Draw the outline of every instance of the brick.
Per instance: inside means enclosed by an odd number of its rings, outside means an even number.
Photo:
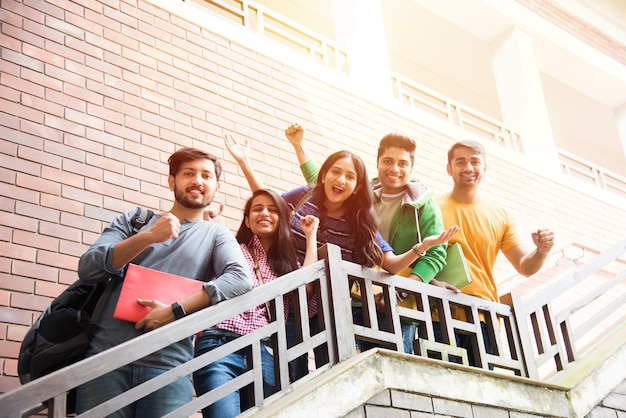
[[[524,413],[522,412],[510,411],[509,416],[509,418],[544,418],[544,416],[532,414]]]
[[[103,60],[99,61],[95,59],[85,60],[85,64],[91,68],[95,69],[99,72],[103,72],[101,66],[109,66],[114,69],[114,75],[118,75],[124,69],[137,71],[138,67],[136,63],[128,61],[122,61],[126,65],[121,65],[120,56],[122,50],[122,46],[100,36],[95,36],[89,33],[85,36],[85,41],[90,45],[102,50],[103,56]]]
[[[138,135],[146,134],[158,138],[159,132],[159,127],[150,123],[131,117],[126,117],[126,128],[136,131],[140,134]]]
[[[32,263],[24,262],[20,260],[12,260],[11,274],[0,274],[0,285],[3,290],[23,292],[24,293],[34,293],[35,281],[29,277],[20,277],[20,275],[25,276],[21,272],[25,269],[21,268],[25,265],[36,266],[36,264]]]
[[[479,405],[472,405],[473,417],[490,418],[509,418],[509,413],[505,410],[487,406]]]
[[[45,150],[37,150],[32,148],[26,147],[20,147],[18,151],[18,157],[23,161],[28,161],[57,168],[61,168],[61,158],[53,155],[48,154]],[[56,144],[53,142],[48,141],[44,143],[44,149],[47,144]]]
[[[62,189],[62,185],[72,186],[78,188],[84,188],[84,175],[91,174],[92,171],[96,171],[98,168],[88,167],[83,171],[81,176],[81,170],[75,167],[85,167],[84,164],[79,164],[66,159],[67,160],[63,160],[63,165],[66,169],[60,170],[43,166],[41,169],[41,175],[42,179],[56,181]],[[56,194],[60,195],[61,191],[56,191],[56,189],[52,189]],[[75,174],[69,171],[75,171]]]
[[[126,49],[122,51],[122,56],[130,59],[131,56],[137,56],[141,58],[142,54],[137,54],[140,44],[144,44],[154,46],[155,41],[154,38],[141,31],[137,30],[136,27],[122,26],[120,33],[122,36],[133,40],[135,47],[131,48],[128,44]],[[147,64],[151,68],[156,68],[156,60],[151,57],[145,57],[142,59],[132,59],[139,64]]]
[[[36,254],[36,250],[32,248],[12,243],[0,242],[0,253],[5,257],[22,260],[31,261],[35,261]]]
[[[29,232],[25,231],[16,230],[13,235],[13,242],[18,245],[30,246],[30,247],[48,250],[49,251],[58,251],[59,245],[59,239],[52,237],[46,237],[39,234]]]
[[[59,32],[64,33],[69,36],[70,40],[71,38],[84,39],[86,36],[86,32],[82,29],[65,21],[64,19],[57,19],[47,16],[46,23],[47,26],[52,29]]]
[[[94,128],[92,129],[102,130],[104,126],[104,121],[101,119],[88,114],[84,112],[80,112],[73,109],[68,108],[65,112],[65,117],[67,120],[82,124],[83,126]]]
[[[407,409],[413,411],[433,412],[433,403],[430,397],[396,390],[390,390],[391,398],[391,405],[395,408]]]
[[[80,138],[70,134],[66,134],[64,137],[64,143],[69,147],[81,150],[86,152],[98,154],[102,154],[103,150],[103,145],[92,141],[85,141],[86,138]],[[88,136],[90,130],[88,128]]]
[[[46,17],[46,21],[53,16],[59,19],[62,19],[64,15],[64,9],[60,7],[53,4],[42,3],[37,1],[26,1],[25,4],[42,13]]]
[[[61,117],[64,112],[64,108],[56,103],[40,98],[23,93],[21,101],[24,106],[35,109],[40,110],[48,114],[57,115],[55,116]]]
[[[159,185],[151,184],[153,183],[142,182],[141,185],[140,192],[148,195],[157,197],[162,199],[167,200],[171,199],[172,193],[170,190]]]
[[[84,8],[77,5],[77,11],[72,13],[65,13],[65,21],[70,24],[85,31],[95,32],[99,33],[102,32],[102,28],[92,24],[94,23],[84,18]]]
[[[44,38],[33,33],[10,25],[3,25],[2,31],[3,35],[11,37],[16,39],[26,44],[31,44],[39,47],[43,47],[44,43]],[[32,28],[33,24],[31,23],[27,25]],[[26,19],[25,22],[29,22]]]
[[[89,140],[102,145],[100,152],[89,153],[87,159],[87,164],[94,164],[96,159],[102,158],[102,156],[107,157],[105,154],[105,146],[123,150],[125,139],[114,134],[96,130],[88,129],[87,136]],[[119,164],[114,164],[115,170],[117,172],[121,172],[123,166]],[[105,166],[98,166],[100,169],[104,167],[108,168],[112,164],[108,164]],[[108,126],[115,126],[117,125],[111,124]],[[104,163],[104,160],[100,161]]]
[[[366,403],[369,404],[381,406],[391,406],[391,394],[389,389],[386,389],[375,395],[369,399],[368,399]]]
[[[16,51],[20,51],[22,43],[18,40],[7,36],[2,36],[4,37],[0,37],[0,46],[8,50]],[[3,65],[3,73],[10,74],[15,76],[19,75],[20,70],[19,66],[11,63],[5,62]],[[3,25],[7,27],[12,26],[4,21],[3,20]],[[9,98],[6,96],[2,96],[5,97]]]
[[[59,281],[60,284],[69,285],[73,283],[77,280],[78,280],[78,276],[76,271],[61,270],[60,272],[60,276]]]
[[[158,207],[158,198],[147,196],[142,193],[129,190],[124,190],[124,199],[125,201],[133,203],[138,206],[151,207]]]
[[[472,418],[472,410],[471,405],[464,403],[456,401],[438,398],[432,398],[434,412],[437,414],[441,414],[450,415],[455,417]]]
[[[626,412],[626,394],[615,393],[611,393],[603,400],[602,405],[606,407],[617,409],[621,410]]]
[[[5,288],[27,293],[35,293],[35,279],[38,281],[48,281],[57,282],[59,274],[58,269],[51,267],[33,263],[26,262],[18,260],[14,260],[13,265],[12,272],[15,276],[6,277]]]
[[[106,171],[122,174],[124,171],[124,163],[122,162],[112,160],[107,158],[100,155],[90,154],[86,154],[86,162],[88,166],[98,167],[101,170],[106,169]],[[104,171],[102,171],[102,175],[94,177],[95,178],[100,179],[104,178]]]
[[[83,124],[71,121],[67,119],[60,118],[50,115],[46,115],[45,120],[45,125],[63,132],[67,132],[77,136],[85,136],[85,127]]]
[[[61,225],[68,227],[71,229],[89,231],[97,232],[101,232],[101,228],[100,221],[88,219],[82,212],[75,214],[65,212],[61,214]],[[72,240],[70,241],[77,242],[81,241]]]
[[[124,172],[127,173],[129,168],[139,168],[141,156],[128,151],[127,149],[123,149],[115,147],[107,146],[104,149],[104,157],[106,158],[124,163]]]
[[[61,195],[66,198],[72,200],[76,200],[82,202],[86,204],[98,206],[101,205],[102,198],[99,194],[93,193],[89,191],[77,189],[71,186],[63,185]]]
[[[3,358],[13,358],[13,359],[17,358],[19,354],[20,344],[19,342],[9,341],[0,341],[0,357]]]
[[[366,418],[365,411],[365,406],[361,406],[351,411],[343,417],[346,418]]]
[[[5,112],[12,115],[17,115],[24,119],[38,123],[44,123],[44,113],[36,109],[30,108],[21,104],[17,103],[10,103],[3,99],[0,99],[0,107]],[[28,87],[23,83],[33,84],[31,83],[22,81],[18,84],[22,84],[23,87]]]
[[[130,15],[114,8],[105,7],[103,10],[103,15],[109,18],[113,22],[132,27],[136,27],[137,23],[137,19],[131,14]],[[114,31],[120,32],[120,27],[109,27]]]
[[[411,414],[410,411],[392,408],[393,407],[385,407],[374,405],[365,405],[365,414],[367,418],[410,418]]]
[[[99,105],[103,105],[104,99],[102,93],[96,90],[74,85],[70,83],[66,83],[64,86],[63,93],[75,98],[82,102],[91,103]],[[81,106],[72,106],[72,108],[76,108],[79,110],[86,111],[86,105],[84,110]],[[110,88],[106,93],[111,93]]]
[[[71,241],[80,242],[81,231],[74,226],[70,226],[60,225],[57,223],[53,223],[42,221],[40,224],[39,233],[42,235],[46,235],[57,238],[69,240]],[[63,219],[67,219],[66,215]]]
[[[66,81],[71,84],[80,86],[77,80],[85,78],[80,75],[65,68],[65,62],[83,62],[85,58],[85,54],[98,55],[101,57],[102,52],[85,43],[84,40],[75,38],[67,37],[65,42],[61,44],[52,43],[46,44],[46,50],[59,58],[62,58],[62,62],[50,69],[57,79],[61,73],[67,73],[68,77]]]
[[[12,307],[0,307],[0,323],[12,324],[25,325],[30,325],[32,316],[29,311],[22,309],[16,309]],[[25,299],[18,294],[20,293],[16,293],[13,299],[21,298],[21,301]],[[16,306],[16,305],[12,303],[12,306]],[[33,303],[33,307],[37,304]]]
[[[2,55],[2,59],[15,64],[21,67],[32,70],[39,73],[43,72],[44,64],[41,60],[34,58],[24,51],[16,52],[18,51],[7,50],[3,50]],[[7,83],[21,90],[25,87],[20,88],[16,85],[21,83],[21,86],[28,86],[28,83],[20,82],[18,77],[5,76],[11,81],[7,81]],[[33,83],[29,91],[38,93],[40,97],[43,96],[43,87]],[[25,48],[29,51],[33,51],[36,49],[26,45],[22,48]]]
[[[69,60],[66,60],[66,64],[65,67],[69,72],[78,74],[88,79],[93,80],[99,83],[102,83],[103,79],[106,79],[106,74],[104,74],[100,71],[89,67],[82,63]]]
[[[82,100],[78,100],[74,97],[70,96],[63,92],[51,90],[46,90],[46,100],[61,105],[65,107],[71,108],[79,112],[86,112],[86,103]],[[50,77],[48,80],[52,80]]]
[[[64,35],[53,28],[48,27],[46,24],[42,24],[33,21],[29,19],[25,19],[23,25],[23,29],[28,32],[35,34],[40,38],[48,41],[52,41],[56,43],[63,44]],[[37,47],[42,47],[39,42],[33,44],[39,46]],[[46,16],[46,22],[51,19],[47,16]]]
[[[71,256],[78,257],[82,256],[89,247],[89,245],[84,244],[71,241],[61,240],[59,243],[59,253],[66,254]]]
[[[41,206],[27,203],[23,202],[16,202],[16,213],[22,215],[32,218],[37,219],[53,222],[59,222],[59,211],[51,209],[43,208]]]
[[[13,376],[17,377],[18,375],[18,362],[16,357],[16,359],[12,359],[8,358],[10,359],[5,359],[5,361],[4,372],[5,376]],[[21,346],[21,340],[17,341],[19,342]],[[18,354],[19,356],[19,351]]]
[[[7,330],[6,337],[5,335],[6,340],[21,343],[25,335],[30,328],[30,326],[12,325],[8,325]]]
[[[101,181],[97,181],[86,179],[85,183],[85,187],[92,192],[96,193],[102,196],[108,196],[114,198],[122,199],[124,194],[124,188],[107,181],[107,177],[109,180],[113,174],[111,173],[107,174],[105,171],[105,180]]]
[[[67,285],[55,282],[39,281],[36,284],[36,290],[35,294],[49,298],[54,298],[61,294],[67,287]]]
[[[0,393],[4,393],[10,391],[19,387],[20,385],[19,379],[16,377],[0,376]]]
[[[37,262],[42,264],[57,267],[62,269],[71,270],[77,270],[78,264],[78,257],[70,256],[46,251],[42,250],[38,250],[37,255]]]

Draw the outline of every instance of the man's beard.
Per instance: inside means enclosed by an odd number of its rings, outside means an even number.
[[[181,191],[175,187],[174,194],[175,200],[184,207],[190,209],[201,209],[206,207],[210,205],[212,201],[212,196],[208,196],[202,195],[203,197],[202,201],[200,202],[190,200],[185,197],[187,191]]]

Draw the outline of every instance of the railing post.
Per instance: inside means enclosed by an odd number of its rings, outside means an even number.
[[[500,297],[500,303],[510,306],[513,311],[513,317],[516,323],[516,327],[521,347],[521,355],[522,361],[526,370],[526,376],[532,379],[539,379],[537,367],[533,355],[532,342],[530,336],[531,329],[528,326],[526,315],[526,313],[523,309],[523,303],[521,297],[517,294],[511,292]]]
[[[348,277],[342,266],[342,259],[340,247],[328,243],[325,247],[320,249],[320,256],[325,258],[326,262],[328,286],[330,290],[330,294],[333,328],[332,326],[331,333],[336,342],[337,352],[337,358],[339,362],[346,360],[356,354],[355,339],[353,326],[349,282]]]

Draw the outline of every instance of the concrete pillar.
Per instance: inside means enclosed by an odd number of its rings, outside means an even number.
[[[359,85],[366,89],[367,94],[390,96],[392,92],[389,63],[380,0],[333,0],[332,4],[336,41],[341,45],[348,45],[349,63],[348,61],[350,75]]]
[[[559,171],[558,155],[555,145],[548,113],[545,101],[538,67],[531,38],[525,33],[519,29],[515,28],[492,43],[492,62],[501,111],[504,123],[520,133],[522,139],[524,152],[530,161],[543,171]]]

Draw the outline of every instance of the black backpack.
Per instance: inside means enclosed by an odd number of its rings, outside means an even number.
[[[72,284],[51,302],[26,334],[22,342],[18,359],[18,373],[20,381],[23,384],[74,363],[84,358],[92,336],[96,328],[96,323],[110,294],[119,281],[120,277],[112,276],[105,282],[97,284],[88,284],[78,280]],[[154,215],[153,211],[138,207],[131,221],[133,228],[133,234],[137,233],[150,219]],[[75,390],[68,392],[67,407],[67,413],[75,413]]]

